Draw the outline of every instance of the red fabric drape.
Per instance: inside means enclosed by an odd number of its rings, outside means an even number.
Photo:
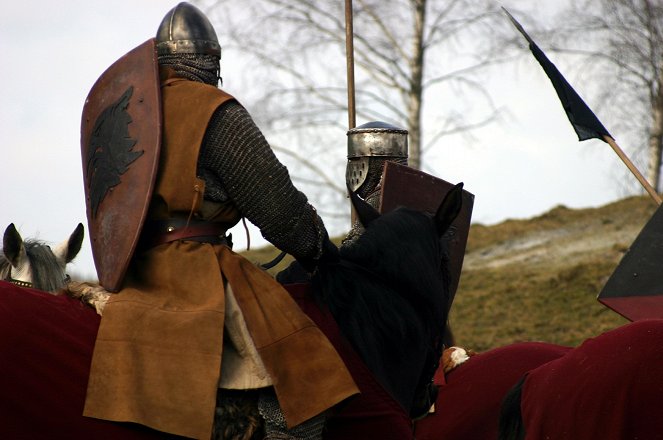
[[[527,440],[550,439],[586,440],[663,439],[663,320],[643,320],[623,326],[587,340],[564,356],[543,365],[529,373],[524,385],[521,403]]]
[[[447,375],[445,384],[444,376],[440,367],[436,376],[436,383],[441,384],[436,402],[435,413],[417,422],[415,432],[417,440],[432,440],[497,439],[500,406],[503,398],[507,391],[512,388],[525,373],[530,370],[566,354],[571,348],[545,343],[530,342],[514,344],[497,348],[475,355]]]
[[[588,340],[574,349],[543,343],[522,343],[498,348],[475,356],[447,376],[436,403],[436,413],[414,424],[416,440],[496,439],[499,406],[505,392],[529,371],[523,391],[523,420],[530,439],[613,439],[634,438],[663,439],[663,320],[650,320],[629,324]],[[91,355],[100,319],[93,310],[70,298],[18,287],[0,280],[0,439],[152,439],[175,438],[136,425],[108,422],[82,416]],[[377,382],[341,334],[328,313],[319,309],[305,287],[290,286],[289,290],[297,302],[326,333],[345,361],[362,392],[338,408],[334,418],[329,420],[325,440],[378,438],[391,440],[412,438],[412,426],[405,413]]]
[[[132,424],[123,424],[82,417],[92,351],[100,319],[92,309],[66,296],[55,296],[38,290],[21,288],[0,280],[0,438],[16,440],[26,439],[155,439],[176,438]]]

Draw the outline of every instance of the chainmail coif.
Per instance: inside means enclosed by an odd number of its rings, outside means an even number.
[[[218,85],[220,68],[220,58],[215,55],[191,54],[167,54],[158,56],[158,61],[160,65],[169,67],[176,71],[179,76],[194,81],[201,82],[215,86]]]

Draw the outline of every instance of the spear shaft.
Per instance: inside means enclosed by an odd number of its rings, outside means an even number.
[[[354,72],[354,59],[353,36],[353,21],[352,0],[345,0],[346,45],[347,75],[348,110],[349,129],[355,128],[356,124],[355,109],[355,95]]]
[[[647,192],[657,205],[661,205],[663,201],[656,191],[640,172],[611,136],[603,135],[603,140],[611,146],[613,150],[636,178],[638,181]]]

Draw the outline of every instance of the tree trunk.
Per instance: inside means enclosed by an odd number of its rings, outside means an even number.
[[[426,9],[426,0],[412,0],[414,11],[415,29],[413,43],[413,55],[410,61],[411,77],[411,81],[407,98],[407,112],[409,156],[408,162],[409,166],[418,169],[421,167],[421,129],[423,84],[424,52],[423,40],[424,36]]]
[[[648,154],[649,158],[648,167],[648,179],[653,188],[655,188],[657,192],[659,192],[661,160],[661,154],[662,150],[661,145],[662,138],[661,133],[661,122],[663,119],[661,116],[661,109],[654,109],[653,120],[653,124],[659,125],[657,130],[653,126],[649,139]]]
[[[656,85],[657,89],[656,97],[653,101],[651,126],[650,129],[648,147],[648,178],[651,185],[657,192],[660,191],[660,178],[663,148],[663,69],[660,69],[659,78]]]

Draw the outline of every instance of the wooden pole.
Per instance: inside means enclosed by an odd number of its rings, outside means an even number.
[[[355,95],[354,72],[354,59],[353,36],[353,21],[352,0],[345,0],[345,11],[346,33],[347,84],[349,129],[356,127],[355,106]]]
[[[647,192],[657,204],[660,206],[663,202],[661,198],[654,188],[651,186],[638,170],[635,166],[625,154],[612,137],[605,135],[604,134],[603,138],[612,148],[615,152],[634,175]]]
[[[354,67],[353,26],[353,19],[352,0],[345,0],[346,48],[347,91],[348,99],[348,129],[356,128],[355,101]],[[351,228],[356,221],[356,213],[354,208],[351,203]]]

